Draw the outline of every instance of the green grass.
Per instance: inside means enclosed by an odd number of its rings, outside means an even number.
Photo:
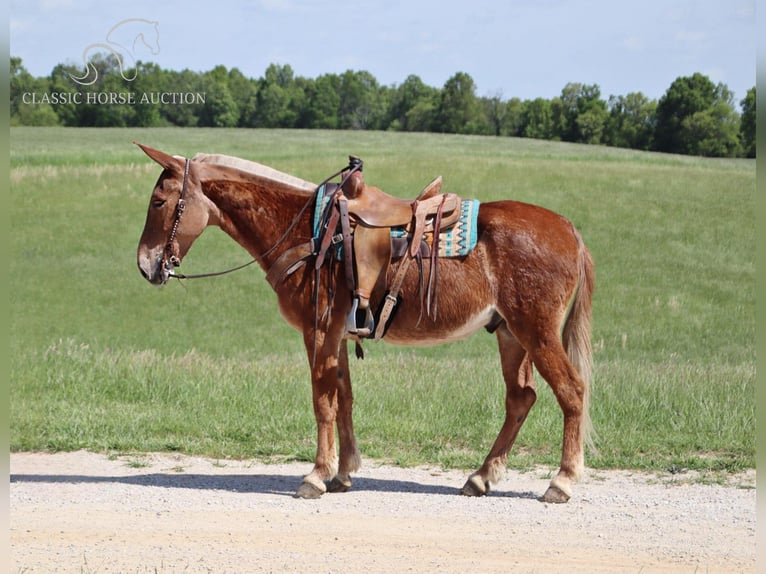
[[[586,463],[598,468],[737,470],[755,465],[755,163],[742,160],[713,160],[529,140],[420,134],[266,130],[12,128],[11,133],[10,246],[11,450],[177,451],[220,457],[313,458],[315,436],[307,359],[299,336],[281,320],[262,270],[252,267],[228,277],[150,288],[135,269],[135,250],[158,167],[129,142],[137,140],[178,155],[203,151],[227,153],[256,160],[316,182],[343,166],[349,153],[363,157],[366,179],[393,194],[412,197],[436,175],[444,175],[444,189],[484,200],[511,198],[543,205],[569,217],[583,233],[596,261],[597,289],[594,304],[595,371],[592,407],[598,450]],[[494,337],[481,332],[462,343],[417,350],[367,343],[367,360],[353,365],[356,429],[363,455],[404,464],[428,463],[464,467],[481,463],[503,420],[503,387]],[[521,432],[508,464],[521,467],[558,464],[562,416],[548,387],[539,380],[539,399]],[[204,233],[184,262],[185,273],[223,269],[248,260],[245,252],[216,229]]]

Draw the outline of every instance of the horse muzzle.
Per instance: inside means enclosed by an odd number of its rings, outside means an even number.
[[[137,263],[140,272],[143,277],[152,284],[158,286],[165,285],[173,274],[173,268],[180,265],[180,261],[177,257],[173,256],[168,260],[161,256],[155,257],[139,255]]]

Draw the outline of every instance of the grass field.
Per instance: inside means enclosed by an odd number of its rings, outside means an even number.
[[[364,158],[366,180],[398,196],[414,196],[434,175],[444,175],[444,189],[483,200],[511,198],[543,205],[570,218],[581,231],[596,261],[597,285],[594,307],[595,370],[592,407],[598,450],[585,463],[597,468],[736,470],[755,466],[755,162],[743,160],[713,160],[519,139],[395,133],[248,130],[12,128],[11,133],[10,266],[11,340],[10,441],[12,450],[180,451],[217,457],[313,458],[315,437],[308,367],[300,336],[281,321],[263,272],[255,266],[228,277],[151,288],[136,271],[135,250],[158,167],[129,142],[136,140],[175,154],[191,155],[198,151],[227,153],[255,160],[312,181],[319,181],[345,164],[349,153]],[[503,388],[494,337],[482,332],[461,343],[419,350],[366,344],[367,359],[353,366],[356,429],[363,455],[404,464],[427,463],[462,467],[479,465],[503,421]],[[556,465],[560,456],[561,414],[549,388],[540,380],[538,398],[508,462],[512,466]],[[222,269],[248,260],[246,252],[214,228],[202,236],[183,263],[188,273]]]

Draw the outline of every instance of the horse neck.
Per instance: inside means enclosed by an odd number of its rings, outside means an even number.
[[[255,258],[259,258],[274,247],[279,241],[279,246],[260,261],[262,267],[268,268],[282,251],[299,243],[307,241],[311,238],[310,219],[312,214],[310,209],[306,209],[292,231],[286,236],[288,229],[312,196],[303,190],[296,190],[285,184],[274,182],[246,182],[234,180],[218,179],[202,182],[203,193],[214,203],[219,211],[219,227],[229,235]]]

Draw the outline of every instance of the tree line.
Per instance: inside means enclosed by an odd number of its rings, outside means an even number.
[[[370,72],[349,70],[341,74],[325,74],[313,79],[295,75],[290,65],[270,64],[261,78],[247,78],[237,69],[218,66],[208,72],[162,70],[157,64],[138,62],[129,75],[120,70],[120,63],[113,55],[97,54],[90,62],[97,73],[89,86],[73,81],[73,76],[82,76],[82,69],[59,63],[47,77],[35,78],[24,68],[21,58],[11,57],[11,125],[116,126],[161,126],[389,130],[523,137],[714,157],[756,157],[756,90],[753,86],[740,102],[741,113],[737,111],[734,96],[724,83],[716,84],[703,74],[677,78],[657,102],[638,92],[603,99],[598,84],[568,83],[556,98],[524,100],[517,98],[503,99],[502,95],[477,96],[473,78],[463,71],[452,75],[440,89],[426,85],[417,75],[410,75],[399,85],[381,86]]]

